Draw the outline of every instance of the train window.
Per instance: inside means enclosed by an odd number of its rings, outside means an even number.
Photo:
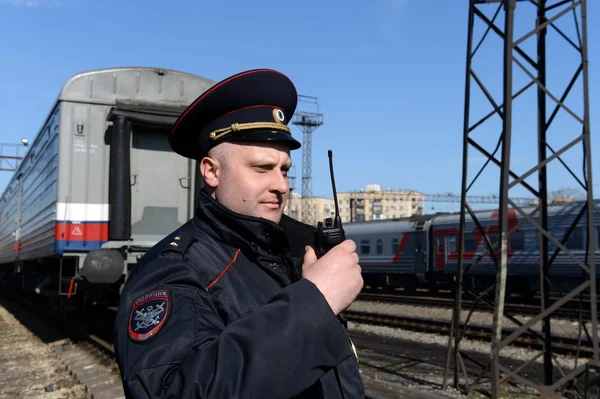
[[[378,255],[381,255],[383,252],[383,246],[382,239],[377,239],[376,242],[376,251]]]
[[[571,233],[566,243],[566,247],[569,249],[580,250],[582,250],[584,246],[583,229],[582,227],[576,227]]]
[[[361,240],[361,254],[366,255],[368,255],[370,252],[370,241],[368,240]]]
[[[510,241],[509,245],[511,250],[516,251],[524,250],[525,233],[521,230],[516,230],[510,237]]]
[[[554,231],[549,229],[548,234],[560,242],[562,240],[564,233],[564,231],[560,230],[556,230]],[[536,233],[535,240],[535,249],[539,251],[541,234],[538,230]],[[548,241],[548,251],[554,251],[557,247],[549,238]]]
[[[465,233],[464,236],[464,251],[468,252],[472,252],[476,250],[476,244],[474,236],[472,233]]]
[[[448,236],[448,252],[451,253],[457,252],[456,245],[456,236],[452,235],[453,236]]]
[[[399,244],[399,238],[393,238],[392,243],[392,249],[391,253],[394,254],[397,252]]]

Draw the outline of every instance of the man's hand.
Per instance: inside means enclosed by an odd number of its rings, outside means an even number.
[[[363,280],[361,274],[361,268],[359,264],[359,258],[356,252],[356,244],[351,240],[346,240],[333,248],[326,254],[318,260],[316,255],[312,247],[307,246],[302,267],[302,277],[307,279],[314,283],[324,296],[333,311],[336,316],[350,306],[360,292],[363,286]]]

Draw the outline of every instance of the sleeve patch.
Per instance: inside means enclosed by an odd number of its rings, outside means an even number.
[[[169,294],[168,290],[157,290],[141,295],[134,300],[130,314],[128,332],[129,337],[135,341],[140,342],[146,341],[155,335],[164,324],[169,314],[170,307]]]

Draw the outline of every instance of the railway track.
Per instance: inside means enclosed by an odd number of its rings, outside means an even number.
[[[68,340],[53,344],[52,348],[57,357],[61,360],[71,375],[82,384],[85,386],[87,391],[92,399],[125,399],[124,393],[118,369],[113,358],[106,349],[109,344],[96,337],[97,341],[90,337],[90,341],[75,342]]]
[[[400,328],[427,333],[433,333],[448,336],[451,331],[451,322],[439,320],[405,316],[401,316],[386,314],[347,310],[342,314],[348,321],[396,328]],[[592,356],[592,343],[588,340],[583,340],[580,342],[576,338],[560,336],[553,336],[553,343],[552,345],[554,353],[583,357],[588,357]],[[475,340],[483,340],[490,343],[492,331],[492,326],[469,324],[464,333],[465,337]],[[526,332],[510,344],[516,346],[540,350],[543,344],[536,334]],[[503,337],[507,337],[517,329],[503,328],[502,333]]]
[[[359,300],[400,303],[401,304],[421,306],[447,308],[453,308],[455,303],[454,299],[446,298],[385,294],[361,293],[358,297]],[[583,309],[580,314],[579,307],[575,308],[575,303],[570,307],[563,307],[556,310],[553,314],[554,317],[562,318],[570,320],[579,320],[580,317],[587,322],[591,319],[591,311]],[[522,304],[506,303],[505,308],[506,312],[512,315],[526,315],[528,316],[540,314],[540,308],[532,305]],[[469,310],[473,307],[474,301],[462,300],[462,309]],[[475,309],[482,311],[492,311],[489,306],[483,303],[478,303]]]
[[[52,350],[73,378],[85,386],[91,399],[125,399],[119,371],[114,356],[114,350],[112,344],[99,336],[83,331],[78,324],[67,322],[54,312],[26,298],[19,298],[18,305],[29,312],[36,315],[39,319],[64,333],[68,338],[49,344]]]

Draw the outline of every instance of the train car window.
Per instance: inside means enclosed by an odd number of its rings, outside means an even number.
[[[378,255],[381,255],[383,252],[383,244],[382,239],[377,239],[376,242],[376,251]]]
[[[516,251],[524,250],[525,244],[524,245],[525,237],[525,233],[521,230],[516,230],[510,237],[509,245],[511,250]]]
[[[475,251],[476,249],[476,244],[474,236],[472,233],[465,233],[464,236],[464,251],[469,252]]]
[[[448,252],[451,253],[457,252],[456,245],[456,236],[452,235],[454,236],[448,236]]]
[[[393,238],[392,243],[392,249],[391,253],[394,254],[395,254],[398,249],[399,243],[399,238]]]
[[[564,231],[560,230],[556,231],[549,229],[548,231],[549,235],[553,237],[560,242],[562,239],[564,235]],[[535,249],[539,251],[540,245],[540,240],[541,234],[538,230],[535,234],[536,234],[535,239]],[[548,240],[548,252],[553,251],[557,248],[555,244],[550,240]]]
[[[361,254],[366,255],[368,255],[370,252],[370,241],[368,240],[361,240]]]
[[[576,227],[571,233],[566,243],[566,247],[569,249],[580,250],[582,250],[584,245],[584,240],[583,236],[584,236],[583,228],[581,227]]]

